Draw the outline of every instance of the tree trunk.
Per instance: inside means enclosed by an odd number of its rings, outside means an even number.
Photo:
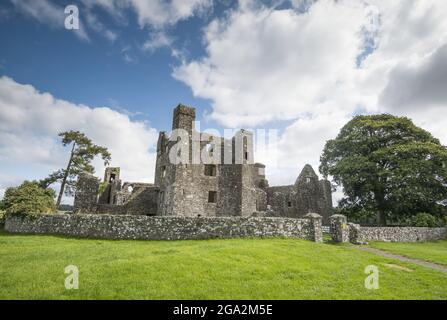
[[[61,202],[65,187],[66,183],[66,181],[69,175],[69,171],[71,167],[72,159],[73,161],[74,152],[76,144],[74,141],[69,161],[62,181],[60,190],[57,201],[56,206],[57,210],[59,207]]]
[[[383,209],[378,209],[377,214],[377,221],[379,226],[386,226],[387,224],[386,219],[386,215]]]
[[[374,192],[375,199],[377,208],[377,222],[379,226],[385,226],[387,225],[386,218],[385,201],[384,196],[382,190],[379,189]]]

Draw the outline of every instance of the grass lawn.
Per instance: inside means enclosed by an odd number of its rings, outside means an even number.
[[[412,258],[415,258],[424,260],[447,266],[447,240],[442,241],[438,241],[422,243],[396,243],[374,242],[370,243],[370,246],[379,249],[393,253],[398,254]]]
[[[293,239],[242,239],[191,241],[115,241],[80,239],[51,236],[13,235],[2,232],[0,236],[0,299],[223,299],[447,299],[447,274],[426,268],[385,258],[350,247],[316,243]],[[79,290],[65,290],[64,285],[64,268],[71,263],[79,267]],[[365,267],[372,264],[380,268],[379,290],[368,290],[364,288]]]

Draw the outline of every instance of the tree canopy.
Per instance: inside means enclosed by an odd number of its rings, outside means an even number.
[[[339,203],[343,207],[359,211],[377,214],[377,222],[381,225],[386,225],[387,220],[394,220],[414,215],[420,212],[438,214],[444,207],[439,203],[447,198],[447,148],[428,132],[414,125],[412,121],[405,117],[398,117],[387,114],[380,115],[356,116],[343,127],[336,138],[327,142],[320,160],[320,172],[325,176],[331,175],[335,184],[343,187],[346,197]]]
[[[55,193],[53,189],[46,189],[41,187],[38,182],[25,181],[20,186],[8,188],[5,192],[4,197],[0,204],[0,209],[5,211],[8,216],[9,214],[16,215],[23,215],[30,216],[41,213],[52,213],[56,211],[56,209],[54,201]]]
[[[94,172],[94,168],[91,164],[92,160],[97,156],[100,155],[105,165],[109,164],[111,160],[111,155],[105,147],[95,145],[85,134],[78,131],[69,131],[58,134],[62,139],[63,146],[71,146],[71,151],[69,160],[66,168],[55,171],[47,178],[40,181],[41,186],[45,188],[56,182],[61,182],[61,186],[57,201],[57,207],[59,206],[64,192],[68,195],[72,195],[75,189],[76,179],[80,173],[85,172],[93,174]]]

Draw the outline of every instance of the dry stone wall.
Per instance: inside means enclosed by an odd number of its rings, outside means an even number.
[[[211,218],[203,217],[156,217],[132,215],[43,215],[35,219],[16,217],[8,217],[5,226],[5,230],[14,233],[49,234],[55,234],[80,237],[108,239],[172,240],[208,239],[215,238],[262,237],[285,237],[305,239],[318,242],[322,242],[321,223],[321,217],[313,215],[304,219],[278,218],[254,217],[215,217]]]
[[[395,242],[416,242],[440,240],[447,239],[447,228],[436,228],[414,227],[360,227],[358,231],[353,234],[357,234],[357,238],[353,237],[350,242],[384,241]]]
[[[348,223],[346,217],[342,215],[334,215],[330,217],[331,225],[331,234],[333,242],[350,242],[356,244],[363,244],[369,241],[402,242],[416,242],[431,241],[447,239],[447,228],[435,228],[413,227],[362,227],[358,224]]]

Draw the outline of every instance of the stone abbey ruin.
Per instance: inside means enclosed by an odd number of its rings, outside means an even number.
[[[317,213],[323,217],[323,223],[328,225],[332,207],[331,184],[326,180],[320,180],[310,165],[305,166],[293,185],[270,187],[265,175],[265,165],[254,162],[253,134],[245,130],[238,131],[231,140],[196,131],[194,127],[195,117],[195,109],[179,104],[174,110],[171,136],[164,132],[159,133],[154,183],[141,183],[121,182],[120,177],[120,167],[107,167],[102,184],[93,175],[83,174],[79,177],[73,210],[78,213],[160,216],[207,217],[249,217],[254,216],[300,218],[309,213]],[[195,147],[200,153],[193,153]]]
[[[194,129],[195,109],[180,105],[174,110],[173,129],[170,135],[160,131],[158,142],[154,184],[120,182],[120,168],[114,167],[106,168],[103,182],[92,175],[84,174],[80,175],[75,196],[74,211],[80,214],[46,214],[34,219],[11,216],[6,219],[5,230],[16,233],[49,234],[105,239],[178,240],[245,237],[286,237],[299,238],[317,242],[323,242],[323,229],[330,233],[333,241],[361,244],[371,241],[411,242],[439,240],[447,238],[447,228],[387,227],[364,227],[347,221],[346,216],[332,214],[331,184],[325,180],[320,180],[310,165],[306,165],[293,185],[270,187],[265,176],[265,165],[254,162],[253,134],[245,130],[238,131],[229,139],[198,132]]]

